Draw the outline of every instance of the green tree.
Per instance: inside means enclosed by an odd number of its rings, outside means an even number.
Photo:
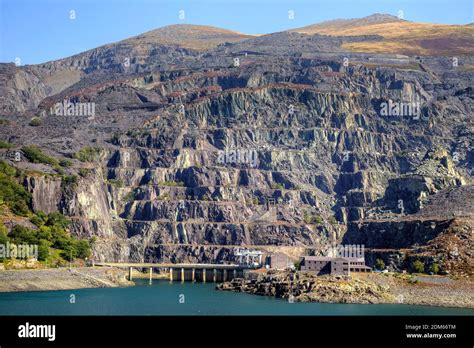
[[[440,268],[438,264],[436,263],[432,263],[429,270],[431,272],[434,274],[438,274],[440,270]]]
[[[424,263],[418,260],[415,261],[411,263],[411,269],[412,273],[424,273]]]
[[[79,258],[84,259],[90,257],[91,253],[91,250],[89,242],[86,240],[79,240],[76,242],[77,256]]]
[[[18,215],[25,216],[30,212],[29,205],[31,195],[23,186],[18,183],[18,178],[19,172],[15,168],[10,166],[5,162],[0,160],[0,201],[12,210],[12,212]]]
[[[68,220],[65,216],[58,212],[53,212],[48,215],[48,218],[46,224],[48,226],[55,226],[59,227],[63,229],[67,228],[70,224],[70,220]]]
[[[51,227],[47,226],[42,226],[36,231],[36,235],[38,240],[43,239],[48,241],[52,241],[53,240],[53,236],[51,231]]]
[[[384,270],[385,268],[385,264],[383,260],[381,259],[377,259],[375,265],[378,270]]]
[[[9,240],[8,235],[7,237],[8,232],[7,228],[1,223],[0,224],[0,245],[6,245],[6,244]],[[0,258],[0,261],[3,261],[3,258]]]
[[[52,244],[53,242],[52,247],[57,249],[64,250],[70,243],[70,237],[65,230],[58,226],[51,226],[52,240],[51,238]]]
[[[63,245],[63,247],[60,256],[67,261],[73,261],[77,256],[77,249],[74,240],[70,239]]]
[[[29,220],[38,227],[40,227],[44,225],[47,221],[48,217],[47,214],[41,211],[39,211]]]
[[[38,245],[38,260],[41,261],[45,261],[49,256],[49,254],[50,242],[44,239],[40,239]]]
[[[12,229],[8,236],[14,243],[19,244],[34,244],[36,241],[36,236],[35,231],[32,230],[24,226],[20,225],[15,225]]]
[[[0,244],[1,244],[5,245],[9,239],[8,236],[8,231],[6,227],[6,226],[1,223],[0,224]]]

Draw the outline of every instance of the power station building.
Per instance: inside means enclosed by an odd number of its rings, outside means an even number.
[[[348,275],[352,272],[371,272],[371,268],[365,265],[364,258],[352,257],[338,257],[316,256],[305,256],[300,259],[300,270],[305,271],[314,272],[318,275],[323,275],[327,274],[332,275]]]

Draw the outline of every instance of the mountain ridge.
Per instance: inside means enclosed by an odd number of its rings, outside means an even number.
[[[274,32],[259,34],[249,34],[229,29],[209,25],[195,24],[184,24],[178,23],[160,27],[116,41],[97,46],[69,56],[27,66],[37,66],[70,58],[95,50],[119,44],[152,44],[175,45],[184,48],[199,50],[208,50],[226,42],[234,43],[255,37],[274,34]],[[354,18],[341,18],[319,22],[296,28],[289,29],[282,32],[293,32],[311,35],[317,34],[335,36],[380,35],[384,36],[384,25],[393,24],[403,24],[400,30],[408,29],[412,26],[425,27],[423,33],[428,34],[430,30],[447,29],[460,29],[474,26],[474,23],[460,24],[440,24],[408,21],[389,14],[375,13],[364,17]],[[368,30],[367,26],[372,26],[372,30]],[[355,28],[360,28],[358,32],[354,32]],[[398,36],[406,34],[402,31]],[[468,34],[474,35],[474,31]]]
[[[379,35],[383,37],[382,41],[360,42],[343,44],[342,47],[353,52],[402,54],[411,55],[465,55],[474,53],[474,41],[473,36],[474,32],[469,25],[434,24],[408,21],[394,16],[381,14],[375,14],[364,18],[346,19],[328,21],[290,30],[290,31],[310,35],[350,36],[363,35]]]
[[[223,28],[205,25],[189,24],[173,24],[151,30],[141,34],[119,41],[119,43],[128,42],[132,43],[137,42],[139,43],[143,41],[150,43],[171,44],[175,44],[185,48],[201,50],[209,49],[225,42],[231,43],[241,41],[253,36],[246,34]]]
[[[343,26],[351,26],[360,25],[375,24],[396,22],[403,21],[407,21],[398,17],[388,14],[375,13],[371,15],[363,17],[347,18],[341,18],[330,20],[326,20],[321,22],[315,23],[299,28],[291,29],[290,31],[298,30],[304,28],[308,28],[318,26],[325,27],[334,25]]]

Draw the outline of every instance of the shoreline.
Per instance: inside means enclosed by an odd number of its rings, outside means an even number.
[[[216,284],[215,290],[246,293],[263,296],[269,296],[289,300],[290,291],[295,302],[306,302],[360,304],[397,304],[474,309],[474,283],[468,279],[456,280],[442,276],[431,276],[371,273],[363,274],[356,274],[350,277],[344,276],[315,276],[311,274],[300,272],[291,279],[288,271],[276,271],[254,275],[253,279],[243,279],[239,278]],[[92,288],[127,287],[137,285],[132,281],[127,280],[129,274],[125,270],[111,267],[80,267],[74,268],[14,270],[0,271],[0,293],[19,292],[53,291]],[[149,279],[149,275],[141,272],[133,272],[133,279]],[[167,274],[154,274],[152,280],[168,280]]]
[[[79,267],[71,269],[65,268],[35,269],[5,270],[0,272],[0,293],[13,292],[48,291],[81,289],[86,288],[123,287],[132,286],[135,284],[126,279],[126,272],[122,270],[113,268],[102,268]]]
[[[259,275],[253,279],[247,280],[237,279],[216,285],[217,290],[246,293],[261,296],[270,296],[296,302],[307,302],[353,304],[397,304],[455,308],[474,309],[474,283],[468,279],[456,280],[446,277],[438,276],[404,275],[395,273],[391,274],[363,273],[352,276],[318,276],[305,272],[300,272],[292,275],[286,271],[278,271]]]

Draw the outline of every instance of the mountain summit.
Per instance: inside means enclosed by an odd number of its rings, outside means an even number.
[[[135,45],[144,44],[175,44],[184,48],[196,49],[200,50],[205,49],[209,49],[225,42],[235,43],[253,36],[243,34],[230,30],[211,26],[184,24],[176,24],[167,26],[150,31],[128,39],[123,41]]]
[[[362,18],[342,19],[338,19],[326,21],[312,25],[306,26],[302,28],[291,30],[296,32],[312,34],[316,33],[323,34],[327,34],[331,35],[335,31],[343,29],[357,28],[369,25],[382,24],[398,22],[404,22],[404,20],[392,15],[375,13],[375,14]]]

